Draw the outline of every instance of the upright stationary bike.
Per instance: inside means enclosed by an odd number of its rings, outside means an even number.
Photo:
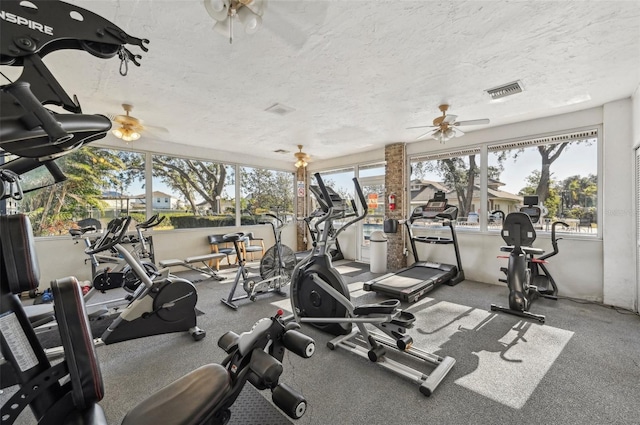
[[[337,337],[327,343],[330,349],[340,347],[359,355],[420,385],[420,392],[429,397],[455,364],[452,357],[440,357],[412,346],[414,340],[405,332],[414,325],[415,316],[400,309],[400,301],[395,298],[378,303],[356,306],[351,302],[349,291],[341,275],[333,266],[328,250],[333,244],[331,237],[335,238],[349,226],[363,219],[367,213],[367,203],[357,179],[352,179],[361,205],[361,211],[347,212],[346,203],[335,205],[319,174],[315,174],[316,179],[328,206],[326,215],[318,220],[316,227],[320,236],[309,256],[296,265],[293,274],[290,294],[294,321],[308,323]],[[426,363],[434,367],[430,376],[407,365],[386,356],[386,350],[395,350],[411,360]],[[330,237],[330,230],[335,220],[353,217],[340,227]],[[373,325],[386,335],[372,332],[364,325]]]
[[[296,264],[296,256],[292,249],[282,243],[281,235],[284,222],[274,214],[264,214],[274,220],[259,224],[271,224],[275,240],[275,244],[267,250],[261,259],[259,268],[260,276],[251,276],[246,267],[246,259],[243,253],[242,244],[246,237],[244,233],[233,233],[224,235],[223,240],[234,244],[239,266],[236,275],[234,282],[227,298],[221,300],[224,304],[233,309],[237,309],[236,301],[244,299],[255,301],[258,295],[271,292],[275,292],[281,295],[286,295],[281,289],[290,283],[293,270]],[[245,294],[235,295],[237,287],[241,280]]]
[[[92,287],[101,292],[116,288],[123,288],[132,294],[142,282],[133,271],[130,265],[114,249],[106,253],[88,255],[92,268]],[[153,251],[149,238],[145,237],[143,231],[158,225],[165,219],[157,214],[146,221],[136,224],[137,237],[123,237],[122,243],[134,244],[130,251],[142,264],[148,276],[152,277],[159,271],[154,262]],[[92,247],[91,235],[96,229],[92,225],[87,227],[70,229],[69,232],[76,244],[81,237],[87,249]]]
[[[499,281],[506,283],[509,289],[509,308],[491,304],[491,311],[500,311],[519,316],[536,320],[541,323],[545,323],[545,316],[529,312],[531,305],[536,298],[541,297],[557,301],[557,285],[545,265],[547,259],[559,253],[558,249],[556,231],[557,226],[570,227],[565,222],[557,221],[552,224],[552,233],[551,238],[553,251],[545,255],[543,249],[531,247],[536,238],[536,234],[533,224],[538,222],[541,215],[541,210],[538,206],[538,196],[525,196],[525,206],[518,212],[512,212],[504,218],[504,214],[501,210],[493,213],[503,215],[503,227],[501,233],[503,240],[509,245],[500,247],[501,252],[509,252],[507,268],[502,266],[501,270],[507,277]]]

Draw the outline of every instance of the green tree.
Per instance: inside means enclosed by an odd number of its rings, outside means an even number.
[[[51,186],[49,190],[34,191],[26,195],[24,201],[24,210],[30,210],[34,224],[34,231],[35,235],[58,234],[65,233],[74,221],[76,216],[82,216],[87,209],[92,208],[102,209],[104,205],[100,199],[102,194],[101,188],[106,184],[117,185],[118,181],[117,171],[124,169],[124,164],[116,154],[109,150],[90,147],[85,147],[60,158],[56,162],[67,178],[64,182]],[[47,174],[46,169],[40,168],[34,174],[33,178],[39,181],[35,184],[40,185],[52,182],[51,177]],[[28,184],[33,186],[32,181]]]
[[[181,193],[186,201],[190,204],[192,213],[196,216],[196,196],[200,197],[211,206],[216,213],[220,213],[217,200],[221,197],[225,185],[233,183],[233,178],[229,171],[230,166],[218,163],[167,156],[156,155],[153,159],[153,170],[154,176],[158,177],[171,188]]]
[[[418,178],[422,178],[428,172],[436,173],[441,178],[443,183],[456,193],[460,216],[466,217],[471,210],[473,199],[476,179],[479,175],[479,168],[476,163],[476,154],[465,157],[457,157],[413,163],[413,167],[412,174]]]
[[[253,215],[260,212],[272,211],[276,210],[289,212],[293,212],[293,184],[292,173],[275,171],[266,169],[252,168],[243,168],[241,185],[242,189],[245,194],[244,198],[248,201],[247,208]]]
[[[547,197],[545,201],[539,201],[548,209],[547,217],[557,217],[558,215],[561,199],[559,195],[559,191],[551,175],[550,182],[551,186],[547,192]],[[529,195],[537,195],[537,189],[540,185],[541,175],[542,174],[540,170],[533,170],[530,175],[525,178],[526,185],[517,193],[522,196]]]

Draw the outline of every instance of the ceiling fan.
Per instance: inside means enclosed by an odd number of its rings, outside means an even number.
[[[442,116],[436,117],[433,121],[433,125],[427,126],[408,127],[407,129],[424,128],[432,128],[429,131],[417,137],[416,140],[421,140],[427,137],[431,137],[444,143],[454,137],[459,137],[465,133],[456,127],[460,126],[489,124],[490,120],[488,119],[481,119],[462,121],[456,121],[457,117],[456,115],[447,115],[446,112],[448,111],[449,105],[443,104],[438,107],[442,113]]]
[[[307,166],[309,161],[310,161],[310,156],[302,151],[303,145],[298,145],[299,152],[295,152],[293,156],[297,159],[296,160],[295,164],[296,168],[305,167]]]
[[[125,115],[108,115],[111,120],[117,125],[112,129],[112,133],[117,137],[127,142],[138,140],[141,136],[141,132],[146,131],[150,131],[151,133],[155,130],[165,133],[169,133],[166,128],[153,126],[143,125],[143,121],[129,114],[134,107],[130,104],[125,103],[121,105],[125,111]]]
[[[239,33],[254,34],[263,28],[293,47],[300,50],[313,32],[312,28],[322,24],[326,18],[329,2],[319,1],[274,1],[268,6],[269,0],[202,0],[209,16],[215,21],[213,29],[229,39],[229,43],[233,42],[234,35]],[[236,33],[236,27],[240,30]]]

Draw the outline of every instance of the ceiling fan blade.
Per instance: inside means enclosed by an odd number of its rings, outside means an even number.
[[[455,133],[454,137],[458,137],[464,135],[464,132],[461,130],[455,127],[450,127],[454,132]]]
[[[163,133],[167,134],[170,133],[168,129],[164,127],[144,124],[143,127],[144,130],[147,130],[151,132],[158,133]]]
[[[282,1],[282,2],[263,3],[263,27],[292,47],[296,49],[302,49],[312,35],[316,32],[316,28],[324,23],[330,2],[322,1]]]
[[[455,122],[457,115],[446,115],[442,122],[444,123],[448,123],[449,124]]]
[[[417,137],[416,140],[420,140],[431,136],[437,131],[439,130],[437,129],[432,129],[432,130]]]
[[[425,126],[418,126],[408,127],[405,129],[410,129],[427,128],[436,128],[440,126],[427,125],[423,125]]]
[[[487,124],[491,123],[489,119],[478,119],[476,120],[472,120],[460,121],[453,124],[457,126],[464,125],[478,125]]]

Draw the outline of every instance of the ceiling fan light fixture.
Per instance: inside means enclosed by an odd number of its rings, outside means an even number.
[[[261,28],[262,24],[262,19],[259,15],[255,14],[247,7],[243,7],[237,11],[237,17],[240,22],[244,27],[245,33],[249,34],[253,34],[257,32]]]
[[[121,139],[127,142],[135,141],[141,138],[141,134],[136,131],[126,126],[122,126],[118,128],[113,130],[112,129],[112,134]]]
[[[298,145],[299,152],[294,153],[294,157],[296,158],[296,162],[294,164],[296,168],[300,168],[301,167],[305,168],[308,164],[307,159],[309,159],[309,155],[303,152],[302,151],[303,146],[302,145]]]

